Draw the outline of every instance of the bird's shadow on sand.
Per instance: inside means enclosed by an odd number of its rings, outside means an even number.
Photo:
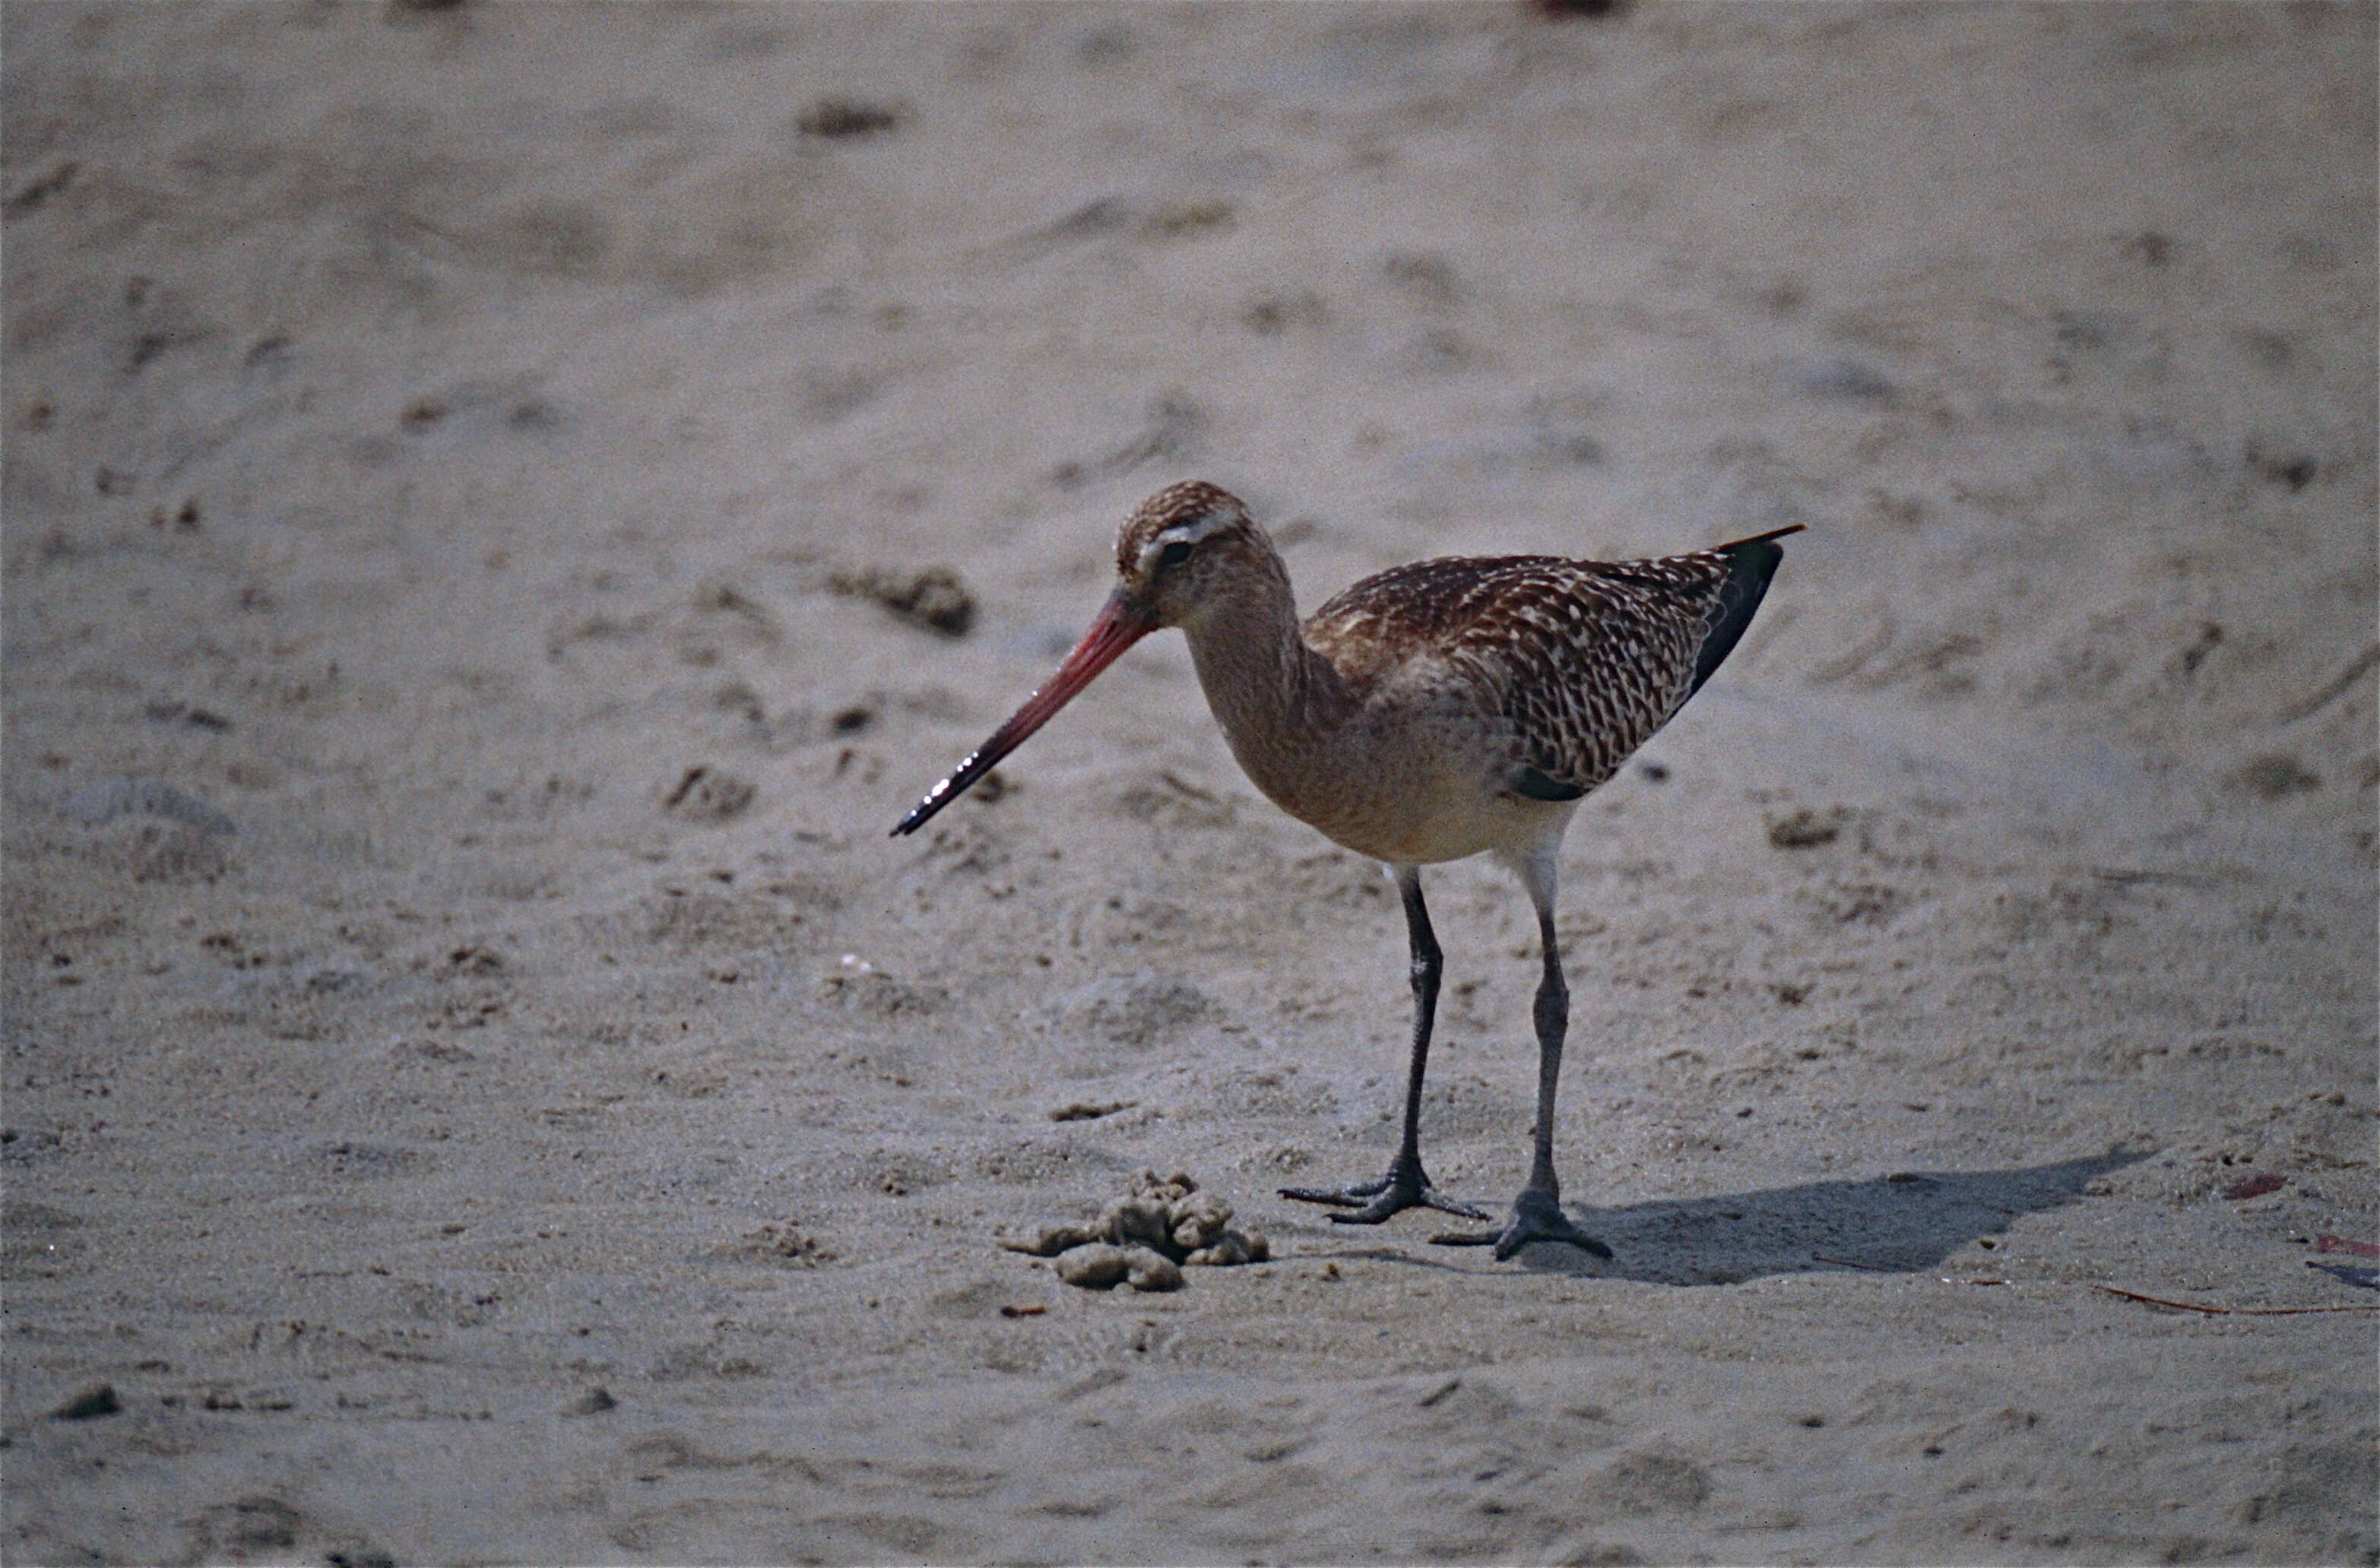
[[[1730,1284],[1759,1277],[1815,1272],[1917,1273],[1938,1268],[1953,1252],[2005,1230],[2018,1217],[2059,1207],[2083,1197],[2092,1182],[2148,1156],[2141,1151],[2112,1153],[2037,1166],[1975,1172],[1901,1172],[1864,1180],[1825,1182],[1702,1198],[1654,1201],[1606,1209],[1572,1203],[1566,1209],[1582,1228],[1609,1245],[1614,1257],[1599,1260],[1572,1246],[1538,1243],[1524,1249],[1517,1261],[1530,1270],[1682,1286]]]
[[[1686,1286],[1731,1283],[1763,1276],[1827,1271],[1912,1273],[1937,1269],[1955,1251],[2002,1232],[2020,1216],[2061,1207],[2082,1197],[2093,1181],[2146,1157],[2145,1152],[2113,1152],[2045,1165],[1976,1172],[1901,1172],[1860,1181],[1834,1181],[1703,1198],[1650,1202],[1612,1209],[1571,1208],[1577,1223],[1612,1246],[1613,1258],[1602,1261],[1565,1246],[1532,1245],[1521,1256],[1526,1269]]]

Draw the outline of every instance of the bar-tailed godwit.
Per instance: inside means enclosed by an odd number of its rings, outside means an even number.
[[[1418,868],[1488,852],[1513,869],[1533,901],[1541,941],[1542,971],[1534,1006],[1539,1068],[1531,1174],[1500,1228],[1439,1239],[1491,1246],[1502,1259],[1532,1241],[1566,1243],[1607,1258],[1609,1250],[1563,1213],[1553,1156],[1556,1094],[1569,1006],[1554,919],[1558,847],[1582,797],[1607,780],[1699,689],[1744,633],[1798,525],[1689,554],[1613,564],[1540,555],[1427,560],[1357,582],[1301,623],[1283,561],[1237,498],[1195,480],[1163,489],[1127,517],[1116,539],[1117,588],[1054,676],[894,827],[912,833],[1026,739],[1135,640],[1163,626],[1184,630],[1202,687],[1236,760],[1267,797],[1342,845],[1384,863],[1399,888],[1409,930],[1415,1011],[1400,1148],[1385,1175],[1340,1188],[1282,1188],[1282,1196],[1335,1206],[1332,1220],[1372,1224],[1415,1206],[1486,1221],[1489,1215],[1438,1193],[1421,1164],[1417,1127],[1442,962],[1424,899]]]

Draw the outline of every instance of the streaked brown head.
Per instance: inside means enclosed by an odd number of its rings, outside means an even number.
[[[1118,532],[1115,547],[1120,592],[1148,615],[1155,626],[1180,626],[1196,617],[1200,604],[1213,602],[1225,583],[1281,573],[1278,555],[1239,499],[1209,482],[1195,480],[1174,484],[1148,498],[1127,517]]]

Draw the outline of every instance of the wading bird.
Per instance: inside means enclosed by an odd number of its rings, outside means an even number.
[[[1694,553],[1614,564],[1541,555],[1427,560],[1357,582],[1300,624],[1285,565],[1238,498],[1197,480],[1163,489],[1129,514],[1116,537],[1117,588],[1055,675],[893,828],[912,833],[1026,740],[1133,643],[1160,627],[1184,629],[1202,687],[1236,760],[1268,798],[1343,846],[1382,862],[1397,883],[1408,925],[1415,1010],[1401,1146],[1384,1175],[1341,1188],[1284,1188],[1281,1196],[1334,1206],[1333,1221],[1372,1224],[1416,1206],[1482,1221],[1489,1215],[1440,1195],[1424,1173],[1417,1125],[1442,964],[1423,896],[1419,868],[1489,852],[1514,869],[1536,907],[1543,966],[1534,1007],[1539,1069],[1531,1173],[1500,1228],[1435,1239],[1492,1246],[1500,1259],[1536,1241],[1572,1244],[1604,1258],[1610,1252],[1563,1213],[1553,1156],[1556,1095],[1569,1007],[1554,920],[1558,846],[1582,797],[1607,780],[1699,689],[1743,635],[1798,525]]]

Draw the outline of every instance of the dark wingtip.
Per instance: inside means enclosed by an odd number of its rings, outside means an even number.
[[[1746,546],[1762,544],[1806,530],[1807,524],[1795,523],[1715,547],[1715,553],[1726,554]]]
[[[1694,679],[1688,696],[1700,689],[1737,645],[1759,606],[1782,558],[1782,549],[1775,541],[1803,530],[1806,526],[1798,523],[1716,547],[1715,553],[1727,560],[1728,575],[1718,591],[1720,609],[1698,653]]]

